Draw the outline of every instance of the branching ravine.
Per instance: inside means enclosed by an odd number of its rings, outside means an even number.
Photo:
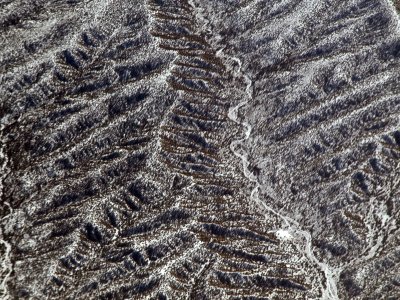
[[[244,100],[229,109],[228,118],[234,122],[244,127],[244,138],[235,140],[231,143],[230,148],[234,155],[239,158],[242,162],[244,176],[255,185],[250,195],[250,200],[265,211],[269,211],[281,219],[284,225],[281,229],[275,230],[276,236],[282,240],[293,240],[298,251],[304,254],[305,257],[314,264],[318,265],[319,269],[325,274],[326,285],[322,289],[323,294],[321,299],[328,300],[333,300],[338,299],[337,284],[341,269],[337,268],[333,268],[326,263],[319,261],[312,251],[312,238],[309,232],[301,229],[299,223],[293,219],[287,216],[281,214],[265,203],[259,196],[260,184],[255,176],[249,169],[250,162],[248,154],[241,145],[245,141],[249,139],[252,131],[252,127],[248,122],[240,120],[238,115],[239,109],[248,104],[253,99],[252,86],[252,80],[242,72],[242,62],[236,57],[232,57],[223,53],[224,48],[217,51],[217,55],[228,60],[233,60],[239,65],[234,72],[234,76],[238,78],[243,78],[246,84],[246,96]]]

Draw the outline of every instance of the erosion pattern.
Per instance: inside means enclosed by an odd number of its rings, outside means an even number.
[[[399,203],[400,167],[400,77],[400,27],[393,2],[381,0],[325,1],[321,0],[243,1],[214,0],[84,1],[79,0],[27,1],[18,0],[0,2],[1,85],[0,90],[1,142],[1,245],[0,299],[396,299],[400,299],[400,216]]]

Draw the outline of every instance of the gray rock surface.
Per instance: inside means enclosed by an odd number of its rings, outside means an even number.
[[[9,1],[0,1],[0,146],[1,245],[0,299],[400,299],[400,127],[400,25],[395,3],[385,0],[283,0],[279,1],[189,0],[61,0]]]

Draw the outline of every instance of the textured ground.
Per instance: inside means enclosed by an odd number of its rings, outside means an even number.
[[[387,0],[273,0],[269,1],[233,0],[0,0],[0,107],[1,129],[0,168],[0,239],[0,299],[347,299],[400,300],[400,24],[396,11],[400,2]]]

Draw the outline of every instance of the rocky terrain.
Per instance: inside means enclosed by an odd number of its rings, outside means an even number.
[[[387,0],[136,0],[1,0],[0,5],[0,198],[0,258],[0,299],[283,299],[341,299],[400,300],[400,26],[396,8],[399,2]]]

